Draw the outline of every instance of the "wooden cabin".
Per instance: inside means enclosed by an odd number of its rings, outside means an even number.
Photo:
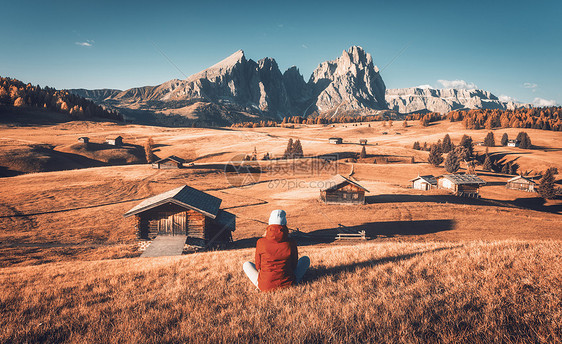
[[[479,198],[479,187],[487,183],[478,177],[478,176],[470,174],[451,174],[447,175],[437,176],[437,182],[438,188],[451,190],[455,195],[459,196]]]
[[[123,145],[123,138],[120,136],[112,136],[114,137],[109,137],[105,139],[106,144],[117,146],[119,146]]]
[[[360,145],[367,145],[367,141],[368,143],[367,139],[360,139],[359,142]]]
[[[428,191],[426,190],[430,190],[433,188],[437,188],[437,182],[436,178],[432,175],[426,175],[422,176],[418,175],[419,176],[409,181],[412,182],[412,188],[414,189]]]
[[[161,159],[157,161],[152,164],[152,167],[156,169],[176,169],[183,168],[183,164],[185,163],[185,160],[175,156],[174,155]]]
[[[228,243],[232,240],[232,233],[235,229],[236,216],[233,214],[219,208],[222,200],[197,189],[185,185],[147,199],[125,213],[124,217],[136,216],[137,222],[136,230],[139,238],[149,240],[159,235],[180,235],[186,237],[186,243],[194,246],[207,247]]]
[[[333,138],[329,138],[329,143],[334,144],[341,144],[343,143],[343,139],[339,137],[331,137]]]
[[[519,147],[520,143],[520,141],[519,140],[515,140],[511,139],[513,140],[508,140],[507,146],[510,147]]]
[[[323,182],[324,188],[320,190],[320,197],[323,202],[329,204],[365,204],[365,192],[369,192],[367,189],[350,179],[338,174],[332,178]]]
[[[89,137],[79,137],[78,140],[80,142],[85,143],[89,143]]]
[[[536,192],[537,183],[531,179],[520,175],[515,177],[508,180],[506,184],[506,188],[508,189],[519,190],[529,192]]]

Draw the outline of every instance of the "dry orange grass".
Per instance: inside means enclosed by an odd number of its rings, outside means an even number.
[[[252,258],[253,250],[214,252],[170,258],[133,259],[87,262],[53,263],[35,266],[0,269],[0,308],[3,315],[0,319],[0,341],[14,343],[39,342],[110,342],[114,343],[249,342],[271,343],[286,342],[436,342],[453,343],[526,342],[559,342],[562,338],[562,259],[560,242],[505,242],[434,243],[372,243],[353,246],[301,248],[301,253],[311,256],[312,266],[301,286],[270,293],[257,293],[242,272],[241,263]]]

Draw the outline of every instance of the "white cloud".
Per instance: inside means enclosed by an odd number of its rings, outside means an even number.
[[[302,44],[301,47],[307,49],[308,49],[308,46],[306,44]]]
[[[502,95],[498,96],[498,99],[503,102],[513,102],[517,103],[520,102],[516,99],[512,97],[505,95]]]
[[[523,87],[528,88],[529,88],[533,89],[538,87],[539,86],[535,83],[525,82],[524,84],[523,82]]]
[[[537,97],[537,98],[534,99],[533,104],[533,105],[537,107],[541,107],[556,106],[557,104],[556,100],[549,100]]]
[[[443,87],[444,88],[463,89],[467,90],[474,89],[478,89],[477,85],[473,83],[469,83],[464,80],[438,80],[438,81]]]
[[[87,40],[84,42],[75,42],[76,45],[81,46],[88,47],[92,47],[94,45],[95,41],[93,40]]]
[[[422,84],[424,85],[420,85],[416,86],[416,88],[427,89],[434,89],[434,87],[428,84]]]

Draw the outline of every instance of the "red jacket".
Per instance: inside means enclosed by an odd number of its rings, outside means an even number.
[[[288,230],[286,226],[278,225],[268,225],[265,237],[258,240],[256,248],[255,259],[256,268],[259,272],[258,279],[258,286],[261,291],[267,291],[282,287],[287,287],[292,285],[295,279],[294,271],[296,267],[298,259],[298,255],[296,242],[292,239],[288,238]]]

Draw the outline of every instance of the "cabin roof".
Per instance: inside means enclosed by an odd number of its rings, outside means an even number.
[[[438,184],[437,183],[436,177],[435,177],[432,175],[425,175],[421,176],[417,175],[419,176],[415,178],[410,180],[410,182],[413,182],[419,179],[422,179],[428,183],[434,185]]]
[[[330,179],[325,181],[323,185],[329,185],[319,191],[330,191],[338,189],[343,185],[346,184],[350,184],[354,185],[359,188],[365,190],[363,191],[369,192],[367,189],[356,182],[343,176],[339,174],[336,175]]]
[[[230,230],[230,231],[234,231],[236,226],[236,216],[233,214],[224,210],[219,210],[219,211],[215,220],[218,224]]]
[[[342,140],[342,138],[340,137],[333,137],[329,138],[329,140]]]
[[[520,180],[523,182],[525,182],[531,184],[536,184],[536,182],[529,178],[519,175],[519,176],[514,177],[508,180],[507,183],[512,182]]]
[[[163,158],[159,160],[155,161],[155,163],[161,163],[167,161],[173,161],[177,163],[185,163],[185,160],[176,156],[172,155],[165,158]]]
[[[137,214],[157,207],[167,203],[173,203],[182,207],[200,212],[206,216],[215,219],[217,216],[222,200],[204,192],[193,188],[187,185],[185,185],[146,199],[125,213],[125,217]]]
[[[465,184],[485,184],[487,183],[476,175],[468,174],[449,174],[447,175],[438,176],[437,179],[441,178],[445,178],[458,185]]]
[[[106,140],[113,140],[122,139],[122,136],[110,136],[106,137]]]

